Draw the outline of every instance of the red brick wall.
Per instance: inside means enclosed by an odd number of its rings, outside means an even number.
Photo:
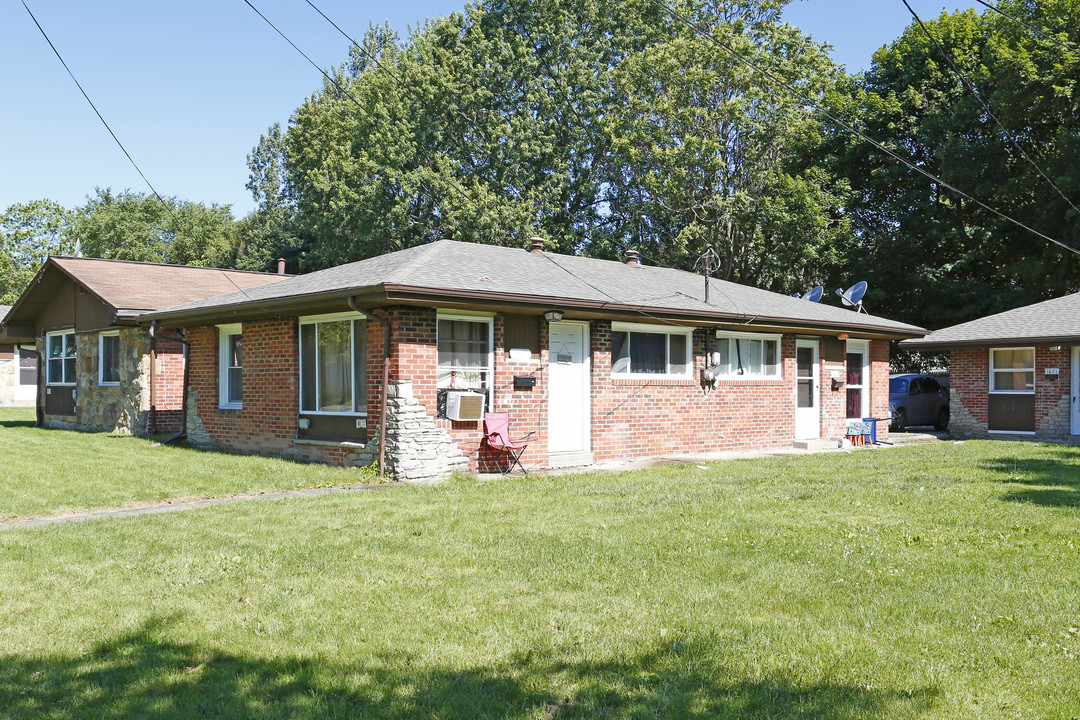
[[[181,342],[164,338],[159,336],[156,342],[156,365],[154,369],[154,403],[152,408],[155,433],[170,434],[180,431],[182,418],[184,378],[184,347]]]
[[[795,379],[794,336],[784,336],[781,343],[782,378],[774,380],[722,380],[706,393],[697,380],[704,357],[704,331],[694,332],[694,380],[611,379],[611,322],[590,322],[592,447],[594,461],[686,453],[759,449],[791,445],[794,434]],[[218,409],[217,328],[191,328],[191,385],[199,418],[218,446],[230,450],[338,462],[350,452],[301,446],[294,443],[298,410],[298,357],[296,320],[276,320],[244,324],[243,410]],[[495,367],[493,382],[494,410],[510,412],[512,435],[537,431],[525,457],[527,466],[543,466],[547,460],[547,323],[540,323],[540,355],[528,361],[511,361],[504,341],[505,331],[502,315],[494,317]],[[429,308],[391,307],[376,311],[392,324],[391,380],[411,380],[414,396],[434,419],[436,412],[436,309]],[[377,323],[368,322],[368,399],[369,427],[373,433],[378,418],[382,371],[382,328]],[[888,343],[871,342],[871,407],[876,415],[887,413]],[[446,430],[469,459],[471,471],[485,466],[479,452],[483,425],[438,419],[435,425]],[[831,432],[843,429],[844,388],[834,390],[823,368],[821,386],[822,428]],[[534,388],[514,388],[515,375],[535,376]]]
[[[1071,347],[1063,346],[1058,350],[1053,350],[1048,346],[1035,347],[1036,366],[1035,371],[1035,431],[1037,436],[1062,437],[1069,435],[1067,411],[1063,404],[1067,404],[1071,395]],[[990,352],[988,347],[956,349],[950,352],[950,385],[954,408],[958,401],[972,417],[976,427],[957,426],[957,430],[982,434],[988,430],[988,397],[990,382]],[[1058,368],[1060,374],[1055,378],[1045,374],[1046,368]],[[953,409],[953,417],[957,418],[957,410]]]
[[[870,397],[869,402],[870,416],[887,420],[876,423],[877,440],[882,441],[888,439],[889,397],[889,376],[890,372],[889,357],[889,342],[884,340],[870,341]]]

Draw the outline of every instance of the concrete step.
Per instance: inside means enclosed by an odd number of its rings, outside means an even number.
[[[793,442],[793,447],[798,450],[809,451],[815,451],[838,450],[838,442],[834,439],[819,438],[813,439],[797,440]]]

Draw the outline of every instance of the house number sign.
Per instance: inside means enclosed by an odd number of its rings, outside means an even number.
[[[1055,376],[1053,377],[1059,376],[1059,368],[1054,367],[1054,368],[1047,367],[1044,371],[1046,376]]]

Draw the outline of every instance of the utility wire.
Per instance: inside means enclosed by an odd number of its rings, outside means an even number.
[[[1037,28],[1028,23],[1023,20],[1003,11],[998,7],[984,0],[974,0],[994,12],[1019,25],[1025,28],[1038,37],[1046,41],[1057,45],[1063,49],[1072,52],[1080,51],[1080,46],[1069,40],[1064,40]]]
[[[21,0],[24,7],[48,44],[97,116],[126,157],[155,196],[164,206],[169,207],[147,178],[98,110],[53,43],[24,0]]]
[[[773,72],[744,57],[728,44],[718,39],[706,29],[696,24],[683,14],[659,0],[650,0],[650,2],[725,51],[735,59],[770,80],[851,133],[916,172],[997,216],[1045,240],[1080,256],[1080,250],[1034,229],[1029,226],[980,200],[900,155],[867,135],[817,102],[806,95],[802,91]]]
[[[1080,216],[1080,211],[1072,201],[1027,153],[1015,138],[1013,134],[1006,128],[982,98],[972,83],[967,79],[929,29],[907,0],[901,0],[924,33],[931,41],[956,75],[963,86],[969,90],[989,117],[994,121],[1005,137],[1022,156],[1074,211]]]

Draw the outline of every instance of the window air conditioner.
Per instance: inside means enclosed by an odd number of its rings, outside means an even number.
[[[446,397],[446,417],[455,421],[479,421],[483,418],[486,401],[486,394],[470,391],[449,391]]]

